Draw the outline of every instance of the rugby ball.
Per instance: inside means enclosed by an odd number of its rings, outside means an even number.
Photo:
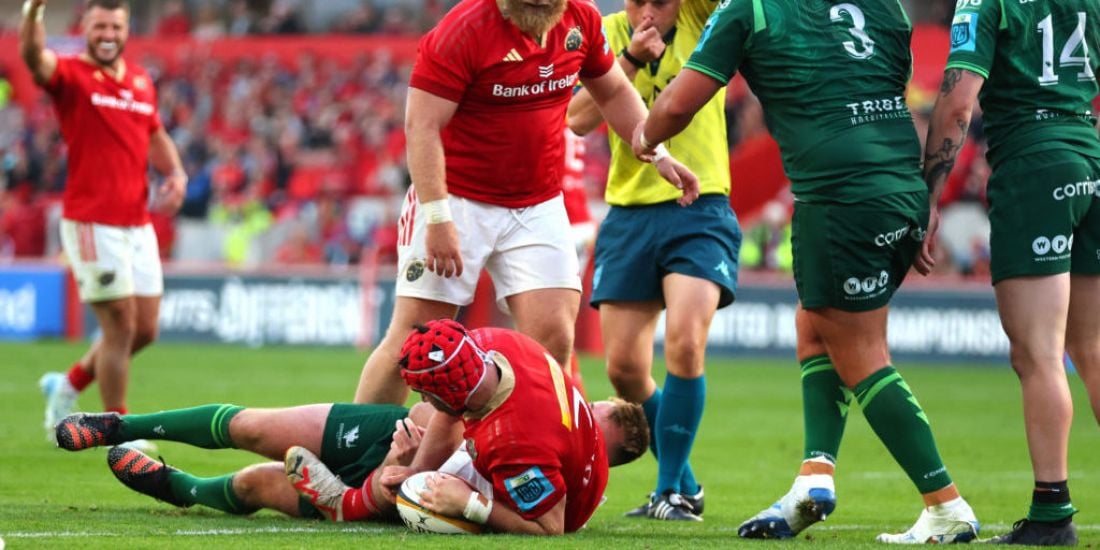
[[[401,484],[396,497],[396,506],[400,516],[409,529],[415,532],[419,532],[443,534],[478,534],[482,532],[482,526],[461,517],[452,517],[438,514],[423,507],[420,503],[420,495],[426,488],[427,479],[431,476],[445,476],[449,475],[436,472],[420,472],[409,477]]]

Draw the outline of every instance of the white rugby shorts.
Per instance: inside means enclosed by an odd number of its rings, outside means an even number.
[[[81,301],[86,303],[103,301],[133,296],[160,296],[163,292],[163,277],[156,236],[151,224],[139,226],[117,226],[80,222],[62,218],[60,228],[62,246],[77,282]]]
[[[418,214],[418,203],[414,189],[410,188],[404,202],[398,225],[398,270],[395,294],[463,306],[472,303],[481,269],[487,270],[494,284],[497,306],[507,314],[506,297],[537,289],[562,288],[580,291],[579,263],[573,238],[561,195],[530,207],[510,208],[484,203],[451,195],[449,201],[459,238],[464,269],[461,277],[443,278],[427,269],[425,247],[426,217]]]

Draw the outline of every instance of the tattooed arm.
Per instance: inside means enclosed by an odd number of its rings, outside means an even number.
[[[921,254],[916,259],[915,266],[918,272],[927,275],[935,265],[931,250],[938,225],[939,215],[937,206],[944,184],[955,165],[957,155],[965,142],[973,110],[985,78],[965,69],[951,68],[946,70],[931,118],[925,147],[923,175],[929,190],[930,220]]]

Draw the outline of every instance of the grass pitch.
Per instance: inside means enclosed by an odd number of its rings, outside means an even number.
[[[710,359],[707,367],[708,402],[691,462],[707,493],[706,522],[688,525],[621,518],[621,513],[639,504],[655,483],[655,462],[649,457],[612,471],[606,503],[582,532],[553,540],[497,535],[477,539],[411,534],[400,526],[363,523],[341,525],[290,519],[268,511],[240,518],[197,507],[182,511],[135,493],[120,485],[107,469],[103,448],[71,454],[46,444],[42,427],[42,401],[35,384],[42,372],[64,369],[85,350],[83,345],[49,342],[28,344],[0,344],[0,536],[11,549],[50,547],[129,548],[281,547],[455,548],[462,546],[505,548],[760,548],[791,545],[821,548],[882,547],[872,542],[877,532],[905,530],[916,518],[922,508],[919,496],[853,406],[837,475],[839,501],[836,513],[792,542],[742,541],[736,538],[736,525],[786,492],[801,456],[802,430],[798,366],[792,361]],[[928,413],[949,471],[983,522],[983,537],[1005,531],[1028,510],[1031,477],[1023,429],[1018,383],[1007,366],[924,366],[898,365]],[[129,404],[136,413],[216,402],[269,407],[351,399],[365,354],[353,350],[229,347],[157,344],[134,361]],[[1079,379],[1071,378],[1077,410],[1070,449],[1070,478],[1082,546],[1100,546],[1100,435]],[[217,475],[239,468],[258,459],[238,450],[209,451],[166,442],[159,446],[167,462],[197,475]],[[611,393],[598,358],[586,358],[583,371],[590,396],[599,397]],[[82,397],[81,404],[96,411],[99,397],[93,393]]]

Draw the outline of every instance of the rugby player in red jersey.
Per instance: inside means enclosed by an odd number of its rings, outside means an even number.
[[[435,476],[421,496],[423,506],[437,513],[469,519],[501,532],[553,535],[576,531],[586,523],[600,503],[607,483],[608,467],[627,463],[644,453],[648,445],[648,428],[641,406],[618,400],[587,404],[553,357],[532,338],[512,330],[491,328],[468,331],[456,321],[441,319],[417,327],[406,339],[401,350],[401,377],[441,413],[432,417],[411,465],[387,467],[381,473],[381,483],[394,488],[415,471],[439,470],[451,476]],[[335,510],[345,520],[358,519],[365,511],[360,488],[348,488],[308,450],[294,446],[287,453],[287,473],[299,494],[321,509]]]
[[[104,409],[126,414],[126,393],[130,357],[156,339],[159,307],[163,284],[157,243],[149,217],[147,171],[149,163],[164,177],[155,194],[156,207],[173,214],[182,202],[187,180],[176,148],[160,122],[153,81],[142,68],[122,58],[129,31],[130,8],[127,0],[89,0],[82,22],[87,48],[77,56],[62,57],[45,47],[45,31],[42,21],[46,0],[26,0],[19,38],[20,53],[34,79],[52,98],[68,153],[68,171],[63,197],[61,241],[79,288],[80,299],[92,306],[103,335],[67,373],[47,373],[39,383],[47,397],[46,426],[52,438],[53,426],[72,411],[77,394],[97,379]]]
[[[561,365],[569,363],[581,290],[578,263],[562,198],[565,112],[578,79],[596,100],[612,130],[628,137],[647,110],[607,47],[598,10],[589,0],[462,0],[421,41],[410,81],[406,115],[407,154],[412,183],[399,222],[397,296],[390,328],[365,364],[354,401],[402,404],[409,390],[402,384],[396,364],[407,327],[456,314],[459,307],[471,303],[481,268],[487,269],[494,283],[498,306],[513,314],[518,329],[543,345]],[[684,190],[680,200],[688,204],[697,197],[697,181],[692,173],[665,153],[653,158],[663,177]]]

